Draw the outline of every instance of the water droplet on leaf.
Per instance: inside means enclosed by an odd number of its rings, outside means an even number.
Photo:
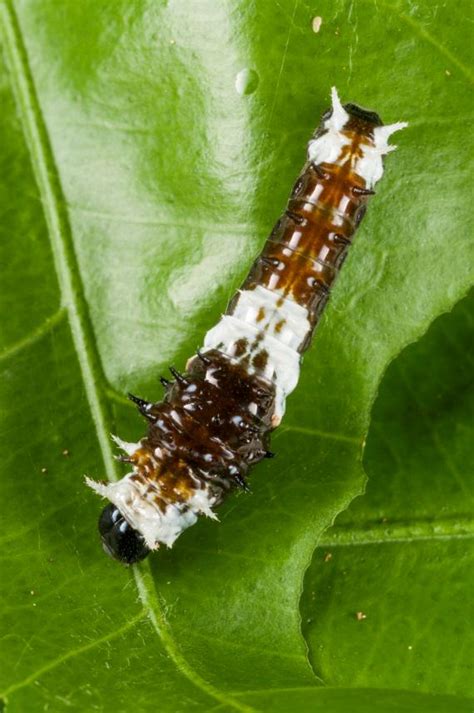
[[[244,68],[236,74],[235,85],[236,91],[241,95],[248,95],[253,93],[256,89],[258,85],[259,81],[259,77],[256,71],[252,69],[248,68]]]

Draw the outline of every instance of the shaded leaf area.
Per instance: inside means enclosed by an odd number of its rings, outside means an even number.
[[[299,601],[303,575],[319,536],[363,487],[360,453],[376,388],[385,366],[406,343],[417,338],[437,314],[450,308],[470,285],[466,169],[457,159],[467,151],[465,130],[466,46],[457,47],[456,28],[463,19],[463,4],[434,13],[428,1],[415,11],[404,5],[321,3],[324,31],[311,31],[312,8],[303,4],[257,5],[254,12],[244,3],[81,2],[21,1],[0,5],[8,71],[1,157],[5,170],[1,197],[9,219],[4,236],[2,323],[8,320],[2,363],[3,500],[8,504],[1,578],[5,591],[1,677],[8,711],[129,708],[161,710],[313,710],[318,700],[326,711],[362,708],[370,698],[383,710],[389,694],[323,689],[308,664],[300,629]],[[217,317],[285,203],[290,186],[304,160],[305,144],[327,103],[330,85],[337,84],[343,97],[376,107],[387,120],[410,119],[411,130],[404,132],[337,287],[282,428],[273,439],[279,458],[260,467],[252,480],[253,495],[234,497],[220,510],[221,524],[203,522],[186,533],[172,551],[160,553],[132,576],[102,555],[95,533],[100,502],[83,488],[82,474],[114,477],[109,431],[132,441],[143,426],[121,396],[128,389],[159,398],[156,376],[170,362],[181,367]],[[260,77],[253,95],[235,91],[235,76],[248,66]],[[420,696],[404,700],[410,711],[424,698],[434,711],[441,702]],[[18,118],[14,113],[9,86],[16,92]]]
[[[313,666],[328,685],[411,689],[417,691],[473,695],[472,632],[466,625],[474,615],[472,600],[474,553],[472,545],[474,489],[473,481],[474,396],[472,346],[474,335],[474,292],[450,313],[439,318],[420,341],[406,349],[389,367],[373,411],[365,458],[369,479],[365,495],[355,500],[323,537],[324,544],[317,549],[307,577],[302,604],[303,626]],[[367,619],[357,620],[356,612],[362,612]]]

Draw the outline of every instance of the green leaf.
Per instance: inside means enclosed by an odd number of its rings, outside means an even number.
[[[467,165],[462,160],[468,153],[466,90],[469,81],[469,43],[458,38],[468,3],[447,7],[423,3],[320,3],[321,30],[312,31],[313,10],[304,4],[181,3],[32,0],[1,1],[0,17],[7,68],[2,74],[2,280],[2,383],[2,495],[5,507],[1,581],[5,583],[1,687],[8,711],[63,710],[192,710],[313,710],[318,703],[327,711],[389,709],[390,693],[370,690],[324,689],[310,666],[300,628],[299,602],[304,572],[322,532],[364,487],[361,452],[377,387],[385,367],[405,344],[418,338],[437,314],[449,310],[471,285]],[[220,511],[221,523],[201,522],[184,535],[176,546],[130,573],[104,558],[97,543],[96,520],[101,503],[83,487],[82,475],[118,477],[109,432],[131,440],[141,435],[142,424],[122,398],[127,389],[158,399],[157,375],[171,363],[181,367],[217,318],[282,209],[304,157],[305,145],[326,106],[332,83],[343,97],[375,108],[386,121],[409,120],[346,265],[305,366],[298,392],[290,399],[286,421],[273,440],[279,458],[255,471],[252,496],[233,497]],[[401,694],[399,710],[442,709],[446,700],[428,695]]]
[[[308,640],[313,667],[329,686],[372,687],[473,695],[472,630],[465,629],[473,614],[472,595],[474,563],[472,515],[474,488],[470,475],[474,466],[474,401],[471,348],[473,338],[474,292],[450,313],[438,319],[421,341],[407,348],[388,370],[375,405],[365,458],[369,481],[365,496],[356,499],[324,535],[307,575],[302,607],[305,635]],[[357,620],[356,612],[362,612],[366,619]]]

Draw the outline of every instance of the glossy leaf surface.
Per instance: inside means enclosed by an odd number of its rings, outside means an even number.
[[[132,705],[145,710],[221,710],[313,710],[318,700],[327,712],[361,708],[369,698],[384,711],[391,693],[324,689],[309,664],[300,628],[299,602],[304,573],[320,535],[364,487],[360,459],[377,385],[386,366],[403,345],[418,338],[436,315],[451,308],[471,284],[466,165],[466,88],[470,81],[468,43],[458,41],[459,24],[464,22],[463,2],[453,8],[365,3],[320,3],[321,30],[312,31],[313,10],[304,4],[233,3],[79,2],[17,0],[0,4],[6,68],[2,74],[2,303],[2,499],[8,506],[4,518],[2,688],[9,710],[115,710]],[[172,551],[163,552],[131,574],[102,557],[95,533],[100,503],[83,486],[82,475],[118,477],[109,432],[131,440],[143,434],[142,423],[122,398],[127,389],[159,399],[158,375],[169,363],[182,366],[219,314],[281,210],[304,158],[305,145],[326,106],[332,83],[344,97],[378,109],[386,121],[409,120],[348,260],[305,366],[299,390],[290,400],[285,424],[273,440],[279,459],[258,468],[252,480],[253,496],[232,498],[221,510],[221,524],[203,522],[186,533]],[[405,710],[442,709],[443,699],[403,693]],[[245,68],[253,71],[244,92],[236,79]]]

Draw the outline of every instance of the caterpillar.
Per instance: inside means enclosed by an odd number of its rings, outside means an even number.
[[[166,394],[161,402],[153,403],[129,394],[148,424],[148,434],[136,444],[114,439],[125,454],[119,458],[129,464],[133,471],[117,482],[95,482],[86,477],[87,485],[110,501],[99,518],[99,530],[105,552],[127,565],[139,561],[162,544],[171,547],[180,534],[202,515],[217,519],[214,510],[234,488],[246,489],[249,470],[262,459],[271,457],[270,434],[280,424],[285,408],[285,400],[297,385],[302,355],[308,348],[335,279],[345,259],[376,183],[383,175],[383,156],[397,147],[388,145],[390,135],[408,125],[402,121],[385,127],[377,114],[353,104],[341,104],[336,89],[332,89],[332,107],[322,116],[321,123],[308,144],[307,161],[292,190],[287,208],[276,224],[244,282],[218,323],[206,334],[202,349],[187,362],[185,374],[171,368],[172,381],[161,379]]]

